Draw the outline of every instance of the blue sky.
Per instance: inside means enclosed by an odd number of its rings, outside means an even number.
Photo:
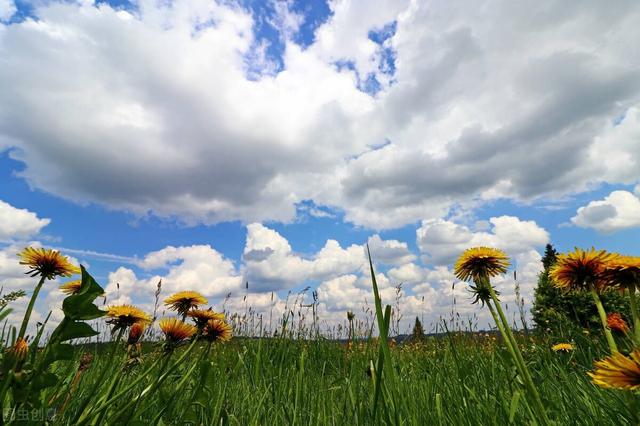
[[[506,7],[482,11],[435,1],[419,5],[403,2],[265,1],[166,3],[140,1],[36,2],[1,0],[0,7],[0,148],[0,197],[5,228],[0,228],[2,257],[14,256],[16,248],[31,243],[60,248],[86,265],[107,289],[122,287],[109,300],[145,304],[151,283],[162,277],[169,291],[195,286],[218,304],[224,295],[242,296],[247,279],[259,310],[267,308],[262,296],[274,290],[281,298],[308,285],[318,289],[325,317],[360,308],[367,294],[362,245],[369,241],[389,298],[396,283],[404,282],[408,314],[443,315],[451,298],[465,294],[449,290],[453,255],[471,244],[493,244],[507,250],[523,277],[525,296],[532,296],[542,248],[551,241],[561,252],[580,245],[637,254],[640,237],[640,86],[640,58],[627,52],[639,35],[628,17],[640,14],[637,4],[626,2],[602,20],[598,4],[572,11],[571,5],[541,5],[529,15]],[[0,274],[9,288],[27,285],[12,269]],[[593,35],[617,27],[617,33],[604,43]],[[554,8],[558,22],[550,24],[540,17]],[[508,300],[512,282],[499,282]],[[60,298],[53,290],[45,301],[56,304]],[[497,25],[506,21],[519,24],[513,28]],[[428,298],[429,308],[417,302]]]

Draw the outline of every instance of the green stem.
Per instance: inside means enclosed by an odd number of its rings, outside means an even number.
[[[494,290],[488,279],[487,278],[487,283],[490,294],[505,332],[504,338],[510,340],[513,350],[512,354],[515,355],[514,361],[519,365],[525,386],[531,398],[536,411],[539,418],[537,420],[544,426],[550,425],[551,424],[548,418],[543,404],[529,371],[523,358],[511,329]]]
[[[630,301],[631,312],[633,320],[633,339],[636,346],[640,346],[640,316],[638,310],[637,301],[635,291],[635,284],[628,289]]]
[[[506,333],[501,322],[498,317],[495,310],[492,305],[490,300],[486,302],[494,321],[500,332],[506,345],[509,352],[514,362],[516,362],[516,366],[522,375],[522,367],[519,363],[516,355],[515,354],[514,349],[511,343],[511,340],[506,337]]]
[[[42,276],[39,281],[35,288],[31,298],[24,316],[18,336],[18,339],[23,338],[26,332],[29,321],[31,315],[38,295],[43,285],[45,280],[45,276]]]
[[[617,346],[614,339],[610,329],[607,324],[607,316],[599,296],[593,285],[589,284],[589,289],[591,293],[599,315],[608,344],[612,353],[618,352]]]

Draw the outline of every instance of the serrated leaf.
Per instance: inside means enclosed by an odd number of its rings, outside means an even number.
[[[105,312],[99,309],[93,302],[96,298],[104,293],[102,288],[85,269],[81,264],[82,277],[82,281],[80,289],[77,293],[64,299],[62,308],[66,318],[77,320],[88,320],[98,318],[104,316]]]

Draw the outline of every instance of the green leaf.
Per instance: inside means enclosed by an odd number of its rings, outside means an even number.
[[[61,342],[77,338],[90,337],[100,334],[96,331],[88,324],[83,322],[70,321],[65,324],[64,328],[60,330],[60,333],[58,337],[60,342]]]
[[[509,424],[513,424],[515,417],[516,412],[519,404],[520,398],[522,396],[522,392],[518,390],[516,390],[513,395],[511,401],[509,415]]]
[[[38,375],[33,378],[31,390],[33,391],[37,391],[57,384],[59,380],[55,374],[49,372],[45,372]]]
[[[69,360],[73,359],[73,346],[69,344],[56,344],[58,345],[53,345],[49,348],[49,352],[47,355],[46,363],[51,363],[58,360]]]
[[[63,304],[63,311],[66,317],[75,320],[88,320],[98,318],[104,316],[105,312],[100,310],[93,302],[96,298],[105,293],[102,288],[86,270],[81,264],[82,278],[82,282],[79,292],[64,299]]]
[[[4,321],[13,310],[12,308],[5,308],[7,309],[3,309],[0,313],[0,322]]]

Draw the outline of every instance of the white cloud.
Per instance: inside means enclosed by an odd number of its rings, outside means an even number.
[[[364,250],[362,246],[354,245],[343,249],[336,240],[328,240],[323,248],[313,256],[306,258],[294,253],[288,241],[279,233],[260,224],[254,223],[247,226],[247,240],[243,255],[244,266],[243,271],[253,289],[264,291],[287,288],[302,284],[308,280],[322,280],[329,276],[334,276],[358,270],[364,265]]]
[[[0,22],[4,21],[8,21],[15,13],[17,9],[14,0],[0,0]]]
[[[382,240],[378,234],[376,234],[368,238],[368,243],[372,258],[376,262],[378,262],[389,265],[401,265],[411,262],[417,258],[409,249],[407,243],[395,240]]]
[[[571,219],[572,223],[580,227],[591,228],[604,233],[616,232],[621,230],[640,226],[640,198],[631,192],[619,190],[612,192],[602,200],[591,201],[585,206],[579,208],[576,215]]]
[[[20,239],[28,238],[34,236],[39,233],[41,229],[50,223],[50,219],[43,218],[39,218],[36,214],[25,209],[20,209],[0,200],[0,240],[6,240],[15,238]]]
[[[526,201],[583,191],[600,182],[637,184],[640,140],[637,136],[640,96],[640,55],[635,47],[640,36],[640,6],[633,0],[618,2],[614,9],[601,2],[588,2],[577,8],[568,3],[543,1],[524,9],[509,2],[462,4],[447,2],[331,2],[333,14],[315,33],[315,42],[304,50],[290,40],[303,19],[281,3],[275,21],[285,41],[284,69],[255,81],[247,79],[247,61],[269,62],[256,47],[251,13],[225,2],[198,0],[187,2],[141,2],[138,13],[117,12],[105,4],[48,3],[36,6],[38,19],[0,27],[0,144],[27,165],[22,175],[35,187],[75,201],[91,201],[143,215],[150,213],[195,222],[294,220],[297,203],[306,200],[343,210],[348,221],[380,230],[445,216],[452,209],[502,197]],[[368,33],[396,21],[397,31],[384,45],[395,52],[395,75],[380,72],[381,46],[369,40]],[[361,76],[374,73],[383,89],[374,97],[357,90],[355,72],[334,66],[339,59],[352,62]],[[372,149],[388,140],[383,149]]]
[[[533,221],[523,221],[516,217],[510,216],[502,216],[490,218],[491,228],[488,232],[482,231],[474,232],[465,226],[441,219],[437,220],[424,221],[421,227],[417,229],[417,242],[420,249],[428,261],[436,265],[451,265],[462,251],[468,248],[476,246],[488,246],[502,249],[511,254],[518,254],[526,252],[536,247],[544,246],[549,240],[549,235],[547,231],[540,227]]]

